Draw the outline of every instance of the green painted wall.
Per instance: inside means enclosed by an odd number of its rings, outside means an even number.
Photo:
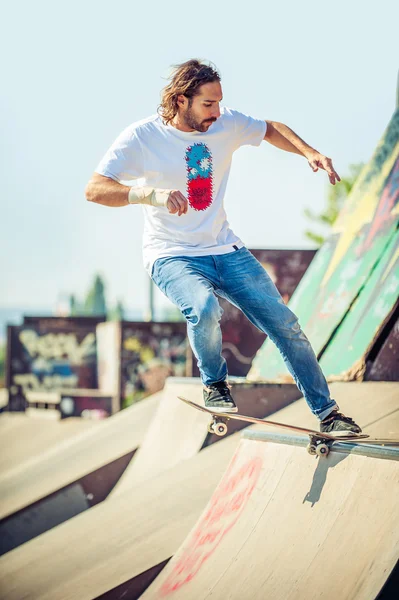
[[[364,168],[334,226],[332,234],[317,254],[291,299],[289,306],[298,317],[301,326],[311,342],[326,376],[339,375],[343,378],[353,378],[361,373],[366,351],[371,346],[383,323],[391,311],[398,294],[398,252],[399,238],[398,231],[399,209],[399,109],[394,114],[368,165]],[[291,379],[287,369],[276,347],[267,339],[255,358],[248,376],[250,380],[261,380],[286,381]]]

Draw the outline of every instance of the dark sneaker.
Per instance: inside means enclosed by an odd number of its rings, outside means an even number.
[[[362,431],[360,427],[350,418],[337,411],[334,411],[324,419],[320,424],[320,431],[323,433],[327,433],[338,436],[343,435],[360,434]]]
[[[237,407],[230,393],[230,390],[226,382],[219,382],[212,384],[208,387],[204,387],[203,391],[204,403],[206,408],[216,412],[237,412]]]

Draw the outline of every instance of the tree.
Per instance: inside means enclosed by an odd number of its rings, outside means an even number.
[[[71,294],[69,298],[70,312],[70,316],[75,316],[79,315],[79,308],[78,303],[76,299],[75,295]]]
[[[308,208],[304,209],[304,215],[311,220],[326,227],[330,228],[334,223],[357,179],[365,164],[363,163],[349,165],[350,174],[346,177],[342,177],[341,181],[334,186],[330,186],[327,197],[327,206],[322,213],[318,215]],[[320,233],[316,233],[306,229],[305,236],[319,247],[323,244],[326,238]]]
[[[109,310],[107,318],[110,321],[124,321],[125,311],[123,304],[120,300],[118,300],[117,305]]]
[[[93,285],[88,294],[85,301],[84,306],[84,314],[92,316],[105,316],[107,312],[105,294],[105,285],[101,277],[98,273],[95,277]]]

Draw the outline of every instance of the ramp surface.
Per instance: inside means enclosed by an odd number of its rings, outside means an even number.
[[[220,439],[213,435],[209,435],[207,431],[208,416],[188,407],[178,399],[179,395],[184,396],[199,404],[203,403],[202,384],[200,378],[185,378],[169,377],[166,382],[163,392],[163,397],[153,418],[141,446],[110,495],[116,495],[140,484],[146,480],[159,474],[198,453],[203,447]],[[247,382],[244,378],[229,378],[233,388],[232,392],[238,406],[247,413],[260,418],[266,417],[300,397],[300,393],[296,386],[288,384],[259,384]],[[229,426],[229,433],[242,429],[247,424],[236,421]]]
[[[72,418],[61,420],[38,416],[30,417],[23,413],[9,413],[5,412],[0,415],[0,473],[10,470],[23,462],[36,456],[56,445],[62,440],[71,438],[76,435],[101,424],[97,421],[80,418]]]
[[[133,578],[138,577],[149,569],[170,558],[178,548],[198,518],[224,471],[239,441],[238,434],[213,445],[191,459],[134,489],[107,500],[12,551],[0,558],[0,596],[12,600],[91,600]]]
[[[178,549],[197,520],[219,481],[239,442],[236,434],[206,448],[194,457],[181,463],[135,488],[111,498],[0,558],[0,586],[7,600],[20,600],[25,597],[34,600],[90,600],[128,582],[171,557]],[[372,435],[399,435],[399,383],[368,383],[336,383],[331,388],[333,395],[347,414],[351,414]],[[273,420],[314,427],[315,422],[305,402],[300,400],[273,415]],[[301,454],[312,461],[313,474],[317,464],[301,447]],[[293,484],[286,493],[288,501],[296,489]],[[281,467],[280,476],[284,477],[284,466],[276,460],[276,469]],[[322,477],[316,476],[317,485],[322,486]],[[240,557],[235,568],[241,570]],[[343,490],[347,485],[346,480],[341,480]],[[254,490],[262,494],[266,487]],[[373,461],[374,467],[384,461]],[[241,600],[252,597],[243,595]],[[300,478],[300,470],[294,476]],[[278,455],[283,446],[278,446]],[[281,509],[288,505],[282,502]],[[327,481],[331,478],[328,470]],[[322,501],[326,497],[323,490]],[[368,487],[365,493],[368,498]]]
[[[168,378],[165,384],[162,399],[140,447],[118,483],[112,491],[110,497],[117,495],[142,482],[161,473],[165,470],[197,454],[203,445],[206,435],[203,420],[196,414],[192,414],[182,410],[181,403],[176,397],[180,394],[187,394],[195,401],[200,403],[202,399],[202,385],[199,379],[192,379]],[[190,411],[194,413],[198,411]]]
[[[199,520],[177,553],[146,592],[140,597],[144,600],[164,598],[191,600],[209,599],[222,600],[263,600],[267,598],[291,600],[304,598],[334,600],[369,600],[377,596],[399,557],[399,533],[397,527],[399,516],[399,462],[331,452],[327,458],[317,460],[301,448],[243,439],[217,488]]]
[[[0,476],[0,487],[2,491],[0,502],[0,518],[4,518],[51,494],[88,474],[136,449],[142,441],[162,393],[161,392],[106,419],[96,426],[58,444],[52,448],[10,470],[3,472]]]

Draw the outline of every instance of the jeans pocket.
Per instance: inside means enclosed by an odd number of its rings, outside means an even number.
[[[151,278],[156,285],[161,289],[162,289],[162,277],[161,272],[163,264],[167,261],[169,257],[163,257],[165,258],[160,258],[156,259],[153,265],[151,273]]]

